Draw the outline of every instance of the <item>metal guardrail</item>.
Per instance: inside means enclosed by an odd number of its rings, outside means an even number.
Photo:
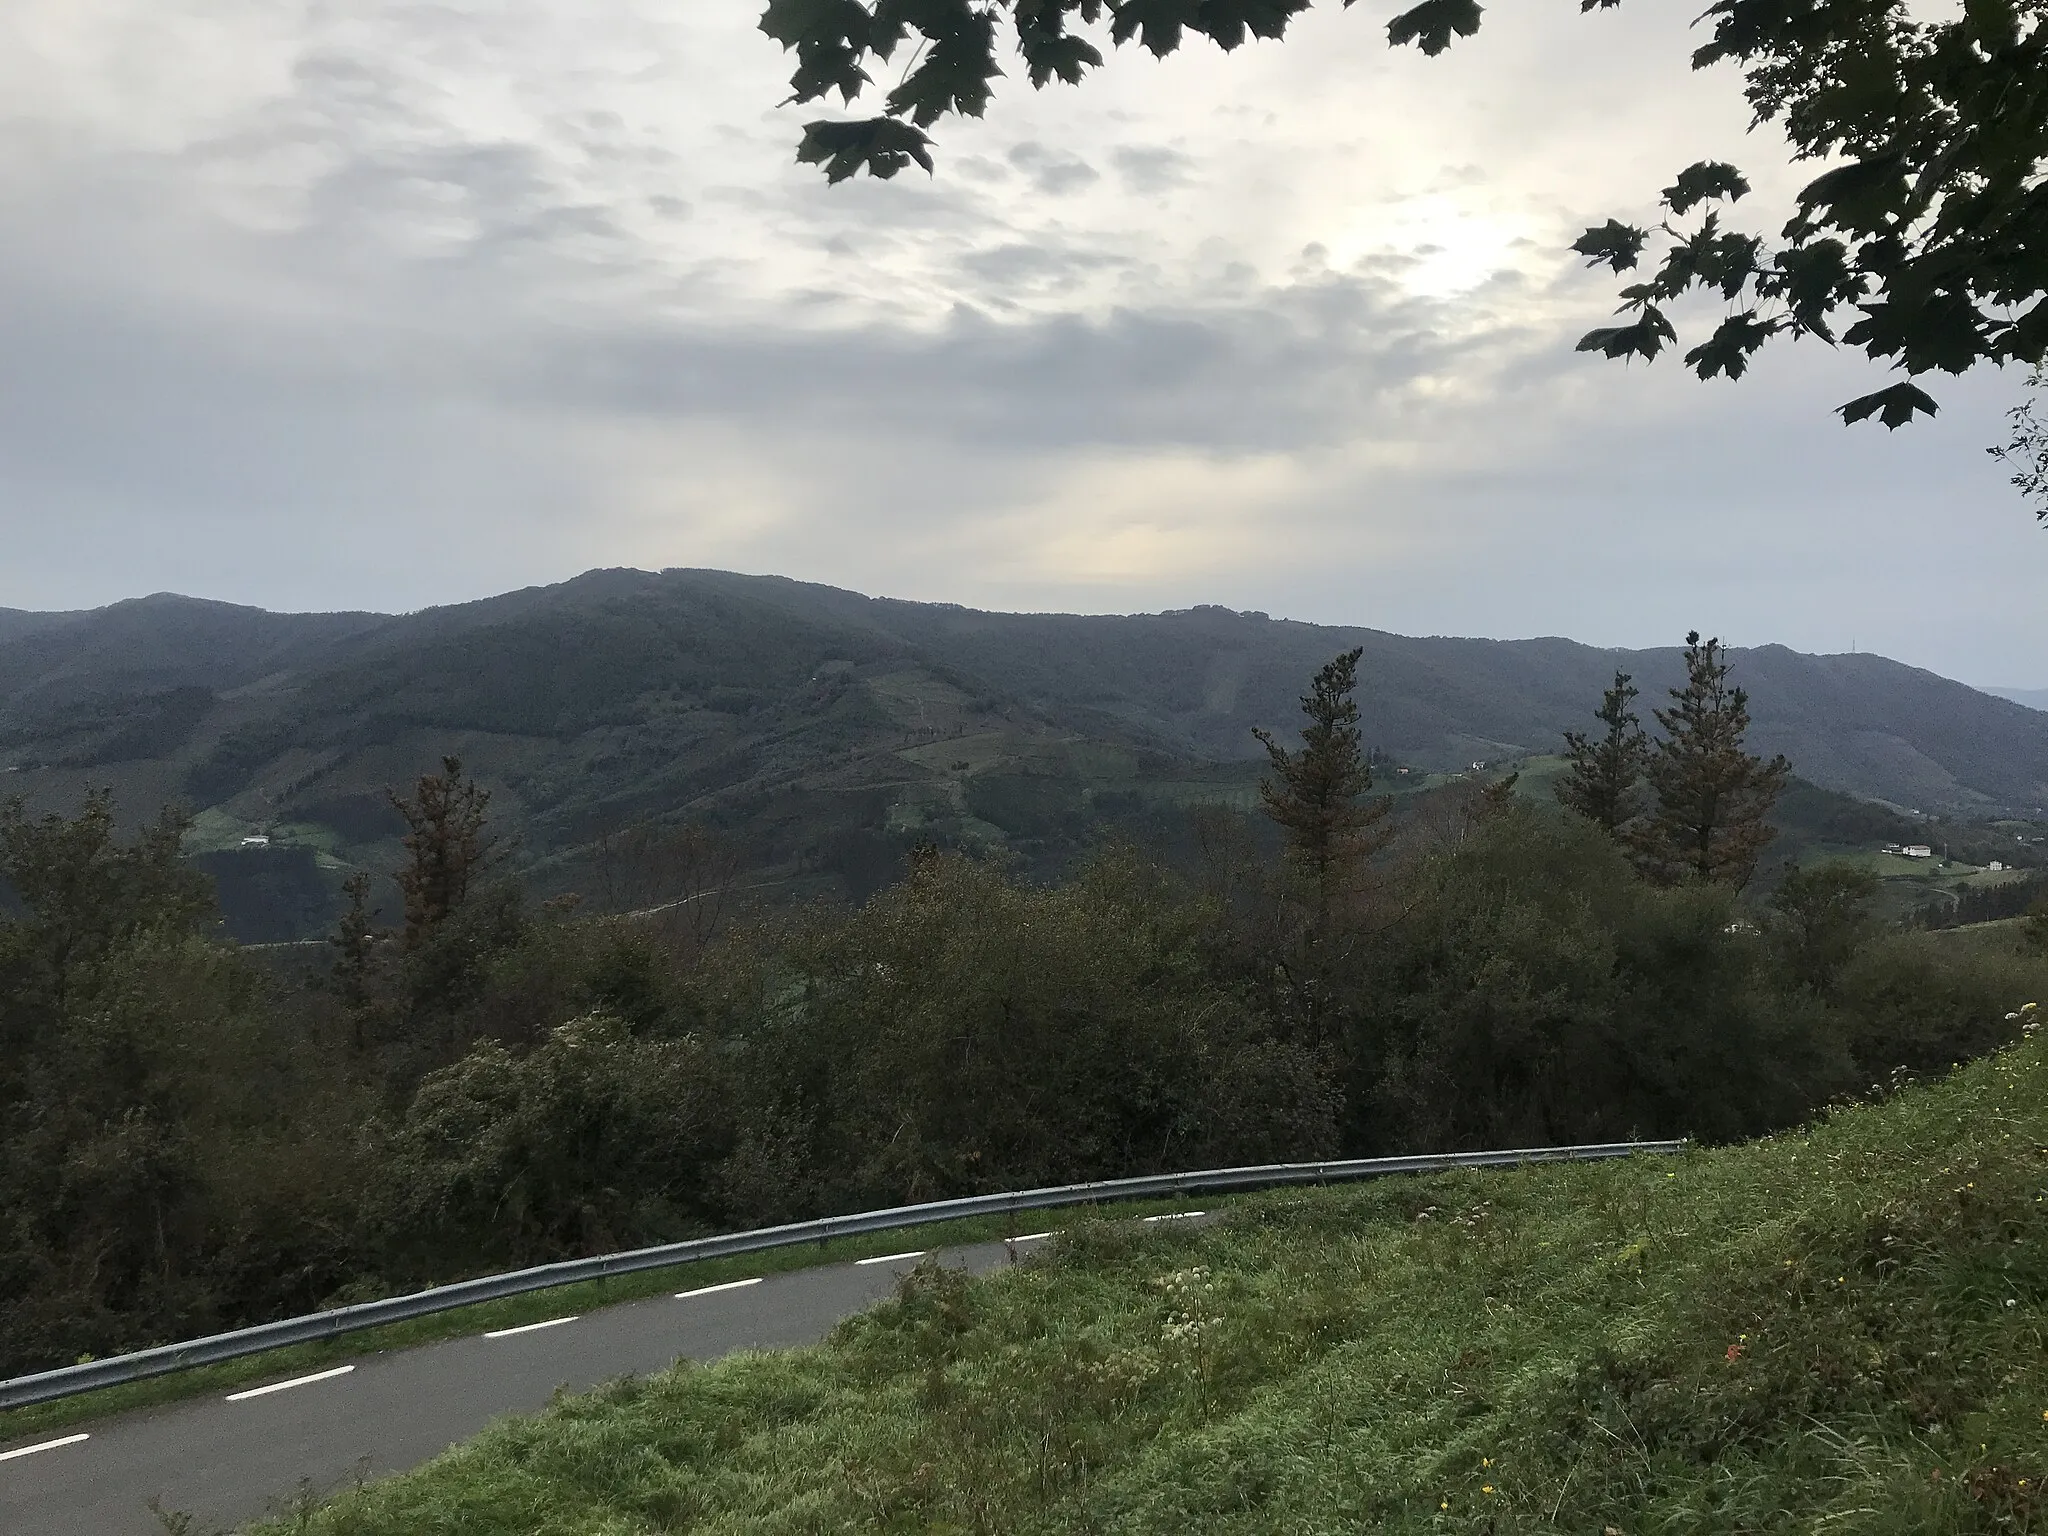
[[[701,1260],[971,1217],[1126,1199],[1345,1181],[1390,1175],[1549,1162],[1610,1159],[1640,1153],[1674,1153],[1686,1147],[1685,1141],[1617,1143],[1228,1168],[1136,1177],[969,1197],[883,1209],[673,1243],[592,1258],[566,1261],[471,1280],[0,1381],[0,1411],[297,1344],[320,1340],[480,1303],[584,1281]]]

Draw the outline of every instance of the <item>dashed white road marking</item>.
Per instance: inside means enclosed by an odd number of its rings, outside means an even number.
[[[869,1266],[895,1262],[902,1260],[922,1257],[926,1250],[914,1250],[899,1253],[865,1258],[854,1261],[858,1266]]]
[[[1,1462],[80,1443],[89,1439],[90,1435],[86,1433],[79,1433],[68,1436],[22,1447],[0,1453]]]
[[[576,1321],[580,1315],[571,1315],[534,1323],[490,1331],[483,1334],[483,1338],[495,1340],[558,1326]]]
[[[756,1285],[762,1283],[762,1276],[704,1286],[680,1293],[676,1293],[676,1299],[688,1299],[694,1297],[735,1290]]]
[[[1043,1240],[1057,1235],[1056,1231],[1050,1230],[1007,1238],[1005,1241],[1012,1244]]]
[[[341,1376],[353,1371],[355,1366],[350,1364],[227,1395],[225,1401],[238,1402]]]
[[[1205,1216],[1207,1211],[1196,1211],[1165,1213],[1141,1218],[1146,1223],[1157,1223],[1176,1220],[1189,1219]]]

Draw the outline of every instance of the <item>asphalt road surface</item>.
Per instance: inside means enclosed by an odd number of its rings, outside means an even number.
[[[578,1390],[624,1375],[657,1372],[679,1358],[708,1360],[742,1349],[815,1343],[839,1321],[886,1297],[919,1256],[908,1255],[799,1270],[708,1291],[621,1304],[580,1317],[359,1358],[354,1364],[152,1409],[0,1446],[0,1532],[7,1536],[165,1536],[147,1501],[191,1516],[192,1536],[202,1536],[274,1513],[303,1488],[326,1492],[417,1465],[509,1413],[539,1410],[558,1386]],[[1014,1250],[998,1242],[937,1251],[939,1259],[980,1274],[1009,1262]]]

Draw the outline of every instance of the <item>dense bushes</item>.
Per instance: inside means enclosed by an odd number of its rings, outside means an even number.
[[[410,936],[377,932],[367,912],[331,972],[267,973],[220,939],[170,820],[122,844],[100,800],[73,819],[0,818],[0,870],[14,905],[0,937],[0,1372],[32,1368],[467,1273],[874,1204],[1203,1164],[1679,1134],[1731,1140],[1790,1123],[1830,1099],[1979,1054],[2008,1035],[2007,1012],[2048,990],[2048,958],[2013,935],[1898,934],[1868,921],[1856,882],[1827,873],[1781,883],[1763,908],[1709,885],[1650,886],[1589,822],[1499,795],[1420,807],[1356,892],[1320,911],[1270,856],[1212,816],[1190,846],[1208,861],[1177,875],[1129,852],[1104,853],[1067,886],[1038,889],[961,856],[919,855],[908,878],[860,907],[765,915],[721,938],[631,915],[584,916],[562,901],[536,908],[512,882],[482,878],[446,917]]]
[[[1422,863],[1407,885],[1402,911],[1373,938],[1352,980],[1354,1055],[1368,1060],[1371,1110],[1353,1134],[1372,1149],[1503,1146],[1684,1135],[1726,1141],[1787,1124],[1854,1081],[1837,1021],[1820,998],[1782,973],[1766,937],[1724,886],[1651,886],[1638,878],[1621,850],[1592,823],[1518,802],[1494,807],[1470,832]]]
[[[758,954],[729,1030],[747,1075],[781,1124],[801,1127],[815,1171],[809,1184],[827,1204],[946,1195],[1203,1163],[1326,1151],[1334,1142],[1335,1096],[1316,1059],[1277,1038],[1253,1009],[1204,973],[1201,910],[1179,901],[1158,875],[1125,856],[1100,859],[1067,888],[1030,890],[962,858],[923,858],[908,880],[849,917],[820,913]]]
[[[596,1013],[562,1024],[533,1049],[519,1054],[492,1040],[424,1078],[385,1148],[388,1159],[384,1202],[393,1231],[408,1245],[477,1262],[523,1265],[689,1235],[724,1213],[711,1193],[717,1164],[732,1144],[731,1113],[712,1057],[696,1039],[638,1039],[616,1018]]]
[[[177,862],[180,825],[167,817],[129,846],[116,843],[106,799],[95,798],[75,820],[26,821],[15,808],[0,814],[0,868],[21,915],[0,923],[0,1290],[0,1365],[45,1364],[167,1333],[188,1333],[319,1300],[347,1275],[356,1103],[336,1104],[325,1051],[284,1016],[251,967],[212,937],[204,884]]]

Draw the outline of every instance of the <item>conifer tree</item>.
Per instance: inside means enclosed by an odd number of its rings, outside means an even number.
[[[1267,750],[1274,773],[1261,784],[1261,797],[1268,815],[1284,830],[1292,853],[1312,881],[1319,924],[1327,922],[1342,886],[1358,863],[1384,842],[1380,829],[1388,808],[1385,802],[1361,803],[1361,796],[1372,786],[1371,766],[1360,746],[1359,711],[1352,695],[1362,648],[1355,648],[1324,665],[1313,678],[1311,693],[1299,701],[1309,723],[1301,731],[1302,748],[1291,753],[1275,742],[1270,733],[1255,727],[1253,733]]]
[[[1702,642],[1696,630],[1687,635],[1685,686],[1671,690],[1672,707],[1653,712],[1665,736],[1653,743],[1646,770],[1657,804],[1634,839],[1640,864],[1652,878],[1671,883],[1696,880],[1742,887],[1749,881],[1761,853],[1775,834],[1767,819],[1791,771],[1782,755],[1767,762],[1743,749],[1749,722],[1746,691],[1728,684],[1730,668],[1717,638]]]
[[[411,801],[387,790],[388,799],[410,828],[403,842],[409,860],[396,876],[404,901],[405,919],[403,942],[406,951],[413,950],[462,904],[491,850],[483,832],[490,793],[466,778],[458,757],[444,757],[442,773],[421,776]]]
[[[1638,787],[1649,757],[1649,745],[1632,705],[1639,693],[1628,674],[1617,671],[1613,686],[1606,691],[1596,716],[1607,728],[1597,740],[1579,732],[1567,731],[1564,738],[1572,766],[1570,773],[1555,785],[1556,798],[1568,809],[1588,818],[1618,839],[1642,811]]]
[[[331,972],[332,986],[351,1014],[354,1047],[359,1051],[367,1046],[365,1019],[372,1005],[371,963],[376,937],[375,912],[369,905],[371,879],[367,872],[357,871],[344,880],[343,891],[349,902],[328,941],[336,953]]]

